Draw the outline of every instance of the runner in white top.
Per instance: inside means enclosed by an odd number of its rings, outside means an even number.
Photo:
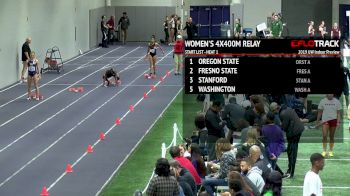
[[[317,153],[315,153],[311,155],[310,159],[312,166],[311,170],[307,172],[304,179],[303,192],[303,196],[322,196],[322,189],[323,187],[322,182],[318,174],[320,172],[319,171],[323,170],[324,164],[324,158],[321,154]]]
[[[319,122],[321,118],[323,127],[323,129],[322,127],[323,137],[323,150],[322,155],[326,157],[327,145],[327,138],[328,132],[329,130],[330,143],[330,147],[329,156],[332,157],[334,156],[333,152],[334,142],[334,137],[336,128],[340,123],[341,112],[342,108],[341,104],[338,99],[334,98],[334,94],[327,94],[325,98],[320,101],[318,108],[317,125],[321,124]]]

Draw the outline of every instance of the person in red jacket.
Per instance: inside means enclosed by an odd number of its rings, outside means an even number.
[[[171,156],[173,159],[178,161],[182,167],[187,169],[191,174],[195,181],[197,185],[200,185],[201,183],[201,179],[196,170],[189,159],[180,156],[180,148],[177,146],[172,146],[169,150],[169,152]]]
[[[175,75],[180,75],[183,61],[184,43],[180,34],[179,36],[178,34],[177,39],[174,45],[174,59]]]

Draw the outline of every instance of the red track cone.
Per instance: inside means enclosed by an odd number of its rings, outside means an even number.
[[[67,164],[66,169],[66,173],[72,173],[73,171],[72,166],[69,164]]]
[[[154,86],[153,84],[151,88],[154,92],[156,89],[155,84]]]
[[[120,118],[117,118],[115,123],[117,124],[115,125],[120,125],[121,123],[121,122]]]
[[[105,140],[105,133],[101,132],[100,135],[100,140]]]
[[[92,145],[88,145],[87,149],[87,153],[92,153],[93,151],[93,149]]]
[[[40,195],[41,196],[49,196],[49,193],[46,187],[47,186],[44,186]]]
[[[78,87],[77,90],[79,92],[84,92],[84,87]]]
[[[130,112],[133,112],[134,111],[134,107],[135,106],[131,105],[129,107]]]
[[[143,98],[147,98],[148,97],[146,91],[143,96]]]

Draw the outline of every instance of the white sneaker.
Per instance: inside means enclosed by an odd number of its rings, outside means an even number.
[[[34,99],[38,101],[41,99],[37,97],[37,98]]]
[[[31,97],[28,97],[25,99],[30,100],[31,100]]]

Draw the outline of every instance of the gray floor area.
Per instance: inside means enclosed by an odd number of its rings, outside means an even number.
[[[159,54],[158,79],[148,80],[143,77],[149,67],[148,62],[144,58],[146,51],[145,45],[130,44],[123,46],[113,46],[107,49],[103,48],[96,49],[65,64],[63,72],[59,74],[55,73],[45,73],[41,82],[41,91],[45,100],[37,101],[26,101],[26,84],[18,84],[0,90],[0,164],[2,168],[0,174],[0,196],[7,196],[21,195],[30,196],[39,196],[44,185],[49,189],[50,195],[64,196],[95,195],[111,175],[122,162],[162,112],[173,99],[182,87],[182,76],[174,76],[173,72],[160,83],[160,76],[165,76],[168,70],[173,70],[171,47],[164,47],[166,56]],[[113,66],[121,73],[122,85],[118,87],[102,87],[102,75],[107,66]],[[100,132],[106,132],[110,130],[105,140],[97,143],[94,147],[94,152],[90,154],[84,154],[88,145],[92,145],[98,141]],[[128,112],[129,106],[137,103],[143,96],[144,92],[149,92],[149,98],[141,100],[133,112]],[[85,91],[81,93],[68,92],[69,87],[84,87]],[[65,174],[66,164],[74,164],[73,173]],[[117,117],[122,118],[121,125],[113,127]],[[155,91],[151,91],[151,85],[158,84]]]

